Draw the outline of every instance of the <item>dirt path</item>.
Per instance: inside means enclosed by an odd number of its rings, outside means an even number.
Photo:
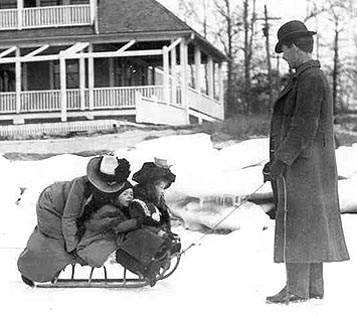
[[[25,159],[42,158],[54,155],[68,153],[87,155],[91,155],[104,152],[116,150],[122,147],[126,147],[131,146],[146,140],[164,136],[186,134],[192,133],[192,131],[186,130],[178,130],[169,129],[165,130],[132,130],[114,134],[99,135],[83,136],[79,136],[71,138],[31,140],[7,141],[0,141],[0,153],[4,153],[5,157],[12,159]]]

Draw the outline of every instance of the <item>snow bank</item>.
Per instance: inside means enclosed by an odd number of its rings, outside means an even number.
[[[184,227],[193,230],[202,230],[214,228],[218,222],[223,221],[218,225],[216,230],[229,232],[241,229],[245,229],[262,230],[266,228],[270,225],[270,219],[265,213],[262,207],[252,202],[246,202],[236,209],[235,210],[235,205],[229,206],[217,204],[216,202],[204,202],[202,203],[198,200],[192,200],[182,207],[176,205],[171,207],[173,214],[181,218],[184,222]]]
[[[339,147],[336,151],[336,155],[337,167],[339,176],[345,178],[349,178],[356,174],[357,174],[357,143],[356,143],[351,146],[343,146]]]
[[[341,212],[357,212],[357,174],[352,177],[348,179],[344,180],[339,180],[338,182],[339,198],[341,210]]]
[[[218,209],[223,213],[235,202],[245,196],[249,195],[263,184],[261,171],[264,164],[268,159],[268,151],[269,142],[267,138],[249,140],[218,150],[214,148],[208,134],[201,134],[170,136],[148,140],[131,147],[117,149],[114,153],[119,157],[125,157],[130,161],[132,174],[138,170],[145,161],[151,161],[156,157],[165,158],[172,166],[172,170],[177,176],[176,181],[167,192],[167,199],[169,203],[177,205],[182,204],[187,205],[187,200],[194,198],[199,202],[192,207],[198,212],[213,207],[212,203],[208,208],[199,208],[204,202],[221,199],[231,200],[231,203],[218,204]],[[38,161],[19,161],[11,162],[0,155],[0,170],[3,175],[0,180],[0,188],[4,193],[4,203],[16,203],[23,191],[19,207],[33,207],[37,200],[39,194],[43,188],[55,181],[67,180],[86,174],[86,166],[90,157],[81,157],[69,154],[65,154]],[[348,180],[339,181],[340,198],[342,211],[357,211],[357,201],[355,192],[357,173],[357,144],[350,147],[340,147],[336,152],[339,174]],[[262,203],[263,213],[271,208],[272,191],[268,182],[249,198],[254,201],[267,200],[267,204]],[[191,225],[194,217],[190,211],[191,219],[189,225]],[[209,222],[201,222],[200,224],[209,226]],[[186,213],[183,208],[181,214]]]
[[[225,170],[227,171],[244,168],[256,165],[264,165],[269,159],[269,138],[263,138],[261,139],[253,139],[241,142],[221,149],[218,153],[217,161],[220,166],[221,170]]]

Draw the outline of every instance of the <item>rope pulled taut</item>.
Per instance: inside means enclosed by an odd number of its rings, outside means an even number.
[[[221,219],[211,228],[205,232],[197,239],[197,241],[192,243],[186,248],[180,252],[180,256],[184,254],[190,249],[194,246],[195,246],[203,239],[209,234],[216,230],[217,227],[229,217],[236,211],[253,195],[257,192],[264,186],[265,182],[262,184],[251,193],[242,198],[238,204],[234,206],[232,210],[229,212]]]

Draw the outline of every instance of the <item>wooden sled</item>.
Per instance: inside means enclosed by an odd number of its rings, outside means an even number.
[[[127,268],[123,267],[123,278],[108,278],[107,266],[102,266],[104,273],[104,278],[100,279],[93,278],[94,267],[92,266],[88,279],[75,279],[75,270],[76,264],[72,264],[71,278],[60,278],[61,271],[50,283],[45,283],[35,284],[35,288],[142,288],[150,285],[150,283],[143,277],[139,275],[136,277],[127,277]],[[166,264],[161,267],[158,274],[157,274],[155,283],[165,279],[172,275],[178,267],[181,257],[180,253],[176,253],[170,257]]]

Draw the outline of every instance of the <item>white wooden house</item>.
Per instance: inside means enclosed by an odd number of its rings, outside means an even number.
[[[208,120],[222,120],[224,116],[223,100],[222,65],[226,56],[166,8],[154,0],[0,0],[0,124],[20,124],[36,121],[67,121],[79,119],[96,119],[102,117],[124,117],[138,122],[177,125]]]

